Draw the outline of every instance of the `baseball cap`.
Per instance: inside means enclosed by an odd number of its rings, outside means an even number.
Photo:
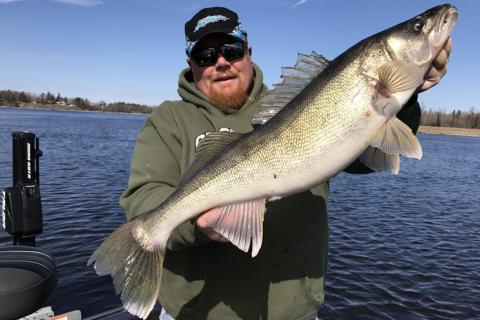
[[[185,23],[186,49],[186,53],[189,57],[193,49],[200,39],[210,34],[217,33],[222,33],[231,36],[245,42],[247,34],[246,30],[242,26],[236,13],[224,7],[209,7],[201,10],[193,16],[190,20]]]

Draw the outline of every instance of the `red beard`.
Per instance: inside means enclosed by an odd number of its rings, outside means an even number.
[[[215,88],[211,88],[209,99],[211,103],[221,109],[233,109],[237,110],[241,108],[246,102],[248,97],[246,93],[239,82],[235,88],[234,88],[233,92],[227,93],[224,92]]]

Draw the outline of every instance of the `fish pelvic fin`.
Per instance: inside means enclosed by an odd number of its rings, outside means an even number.
[[[156,249],[151,246],[145,246],[135,235],[138,231],[138,221],[134,220],[125,224],[111,234],[96,250],[89,259],[87,265],[94,263],[94,268],[98,275],[111,275],[117,295],[121,293],[121,299],[123,306],[128,312],[141,318],[146,319],[154,307],[160,291],[161,278],[164,254],[161,249]]]
[[[417,138],[413,133],[410,127],[409,127],[397,118],[395,117],[389,119],[370,141],[370,145],[373,147],[377,147],[387,154],[399,154],[409,158],[422,159],[422,148]]]
[[[368,147],[366,151],[359,157],[360,162],[361,162],[368,167],[373,170],[379,172],[388,172],[396,175],[399,173],[400,163],[400,158],[398,154],[388,154],[384,152],[378,148],[374,147]]]
[[[421,159],[422,155],[422,148],[417,138],[409,127],[397,118],[395,117],[388,120],[381,129],[369,142],[370,146],[358,159],[369,168],[378,172],[388,172],[394,174],[398,174],[400,167],[400,159],[399,154],[411,158]]]
[[[212,228],[244,252],[248,252],[251,244],[252,244],[252,249],[251,253],[252,257],[256,256],[261,248],[263,236],[263,225],[264,215],[266,211],[265,199],[259,199],[243,203],[237,203],[226,206],[214,208],[219,213],[219,217],[217,221],[213,223]]]

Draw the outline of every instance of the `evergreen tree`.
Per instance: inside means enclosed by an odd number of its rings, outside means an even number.
[[[26,94],[22,91],[19,96],[19,101],[23,102],[27,103],[25,102],[30,102],[29,99]]]
[[[51,92],[47,92],[46,98],[46,102],[49,103],[54,103],[55,101],[55,97]]]

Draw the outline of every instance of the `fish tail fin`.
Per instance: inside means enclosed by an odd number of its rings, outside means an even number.
[[[121,300],[125,309],[132,314],[145,319],[153,309],[159,295],[164,254],[162,250],[145,245],[135,237],[135,232],[138,231],[136,222],[135,220],[122,226],[111,234],[97,249],[92,255],[88,261],[88,265],[94,264],[94,268],[98,275],[111,275],[117,295],[121,293]]]

